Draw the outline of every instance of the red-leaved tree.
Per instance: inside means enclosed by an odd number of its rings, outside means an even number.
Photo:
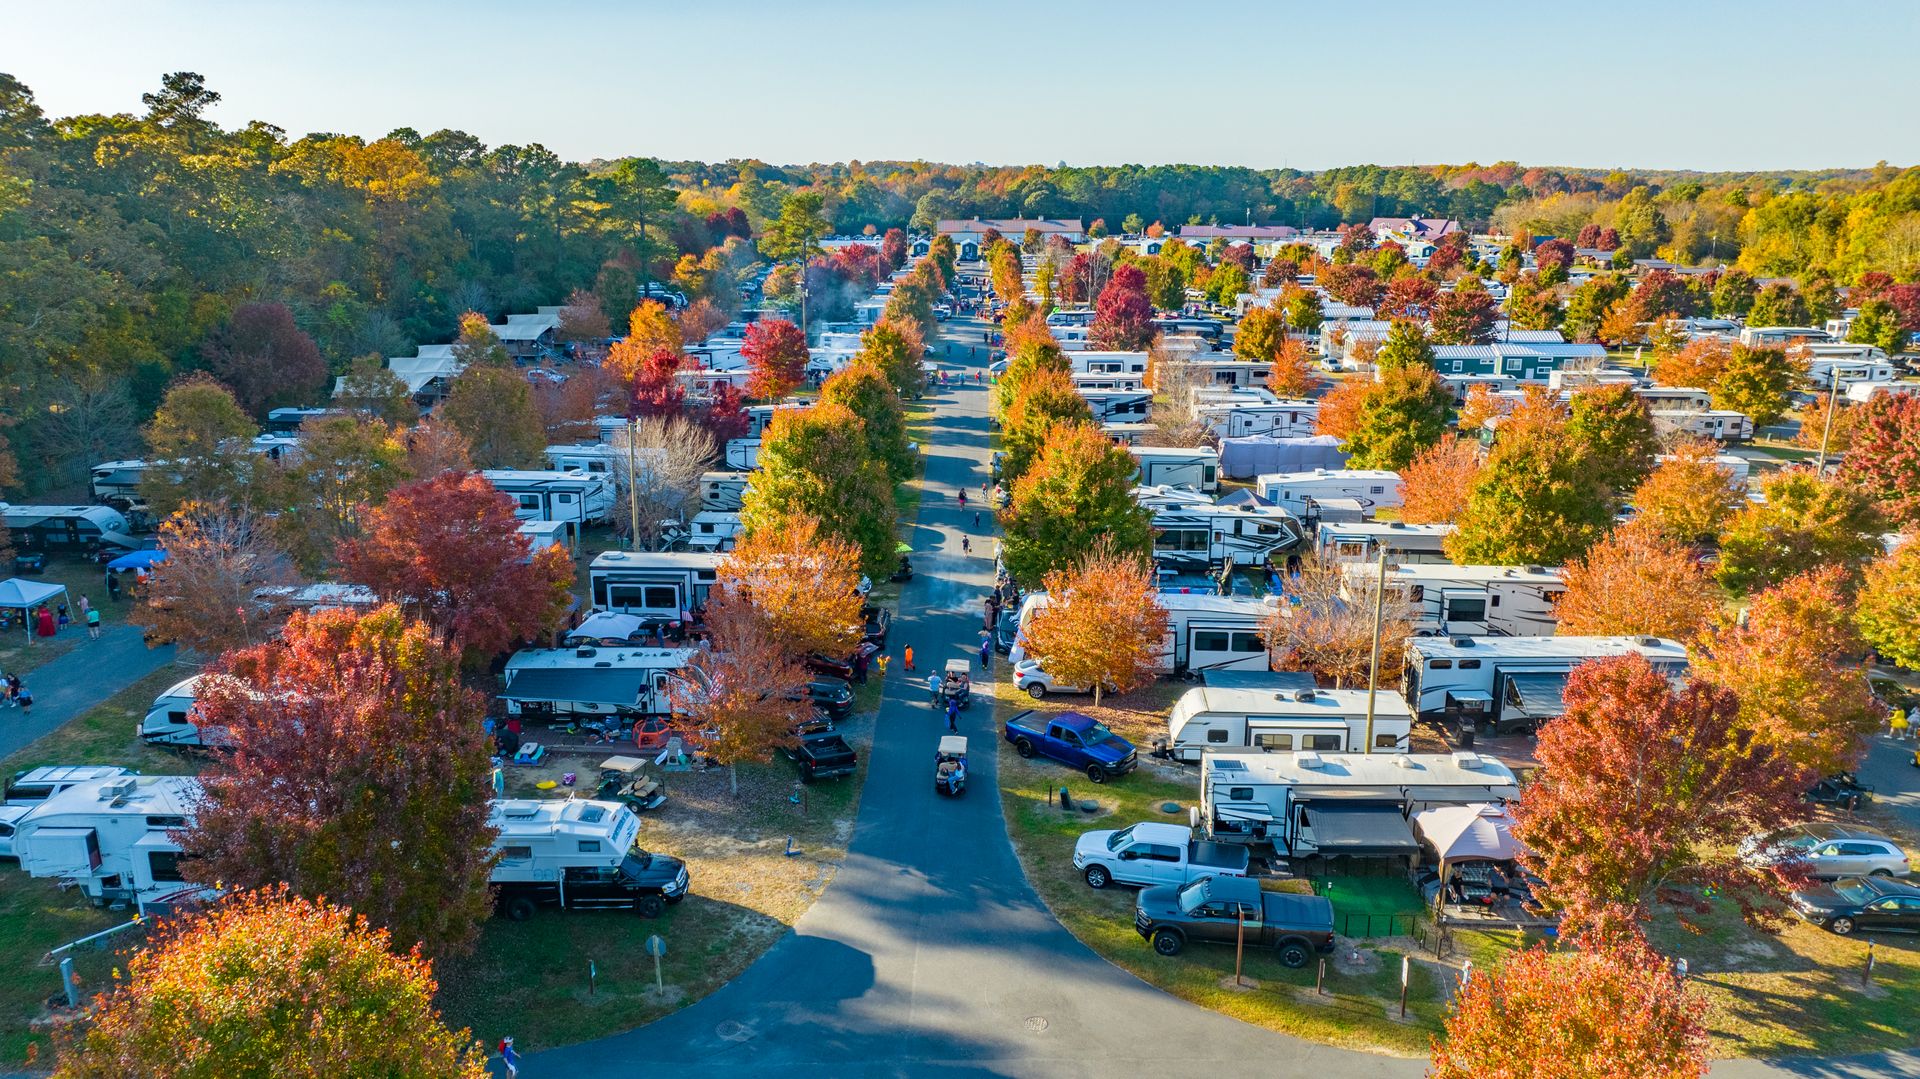
[[[1906,527],[1920,524],[1920,399],[1906,394],[1884,393],[1875,395],[1864,405],[1849,409],[1852,420],[1852,439],[1843,464],[1843,475],[1875,497],[1884,513]]]
[[[677,413],[683,408],[685,396],[685,386],[675,377],[684,359],[684,353],[661,348],[649,355],[635,371],[631,384],[632,412],[639,416],[656,416]]]
[[[1089,330],[1089,338],[1096,348],[1126,351],[1145,349],[1151,344],[1156,332],[1152,324],[1152,306],[1145,292],[1146,281],[1144,273],[1138,266],[1129,264],[1117,267],[1096,302],[1094,319]]]
[[[775,400],[784,396],[802,382],[809,355],[806,340],[799,327],[786,319],[762,319],[749,326],[742,347],[742,354],[752,367],[747,389],[748,396],[764,400]]]
[[[531,555],[527,538],[519,533],[512,500],[477,473],[449,472],[394,489],[385,505],[366,511],[365,537],[343,540],[336,553],[346,578],[365,585],[435,628],[441,639],[485,657],[495,654],[517,641],[531,639],[553,626],[565,609],[574,575],[573,559],[563,547],[549,547]]]
[[[327,364],[314,340],[297,326],[287,305],[278,303],[245,303],[234,309],[229,321],[203,343],[202,354],[210,370],[233,390],[235,398],[248,411],[260,416],[273,405],[303,404],[320,389],[327,376]]]

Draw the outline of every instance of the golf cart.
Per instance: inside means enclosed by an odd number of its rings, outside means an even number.
[[[967,777],[967,738],[957,735],[945,735],[940,738],[936,752],[936,767],[934,783],[936,792],[947,795],[958,795],[964,791]]]
[[[666,795],[657,780],[641,774],[646,762],[641,758],[619,755],[605,759],[600,765],[602,778],[594,795],[594,799],[617,801],[639,812],[657,808],[666,801]]]
[[[936,710],[944,710],[947,700],[957,699],[960,709],[969,709],[971,701],[970,661],[956,658],[947,660],[938,693],[932,695],[932,703]]]

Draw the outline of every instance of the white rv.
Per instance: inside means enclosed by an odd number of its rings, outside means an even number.
[[[1398,521],[1328,520],[1324,509],[1340,500],[1316,501],[1324,513],[1316,526],[1316,549],[1319,557],[1341,561],[1363,560],[1371,564],[1383,547],[1389,552],[1389,562],[1404,564],[1447,562],[1443,541],[1456,527],[1451,524],[1428,524],[1410,525]]]
[[[1419,718],[1439,723],[1467,743],[1482,726],[1497,734],[1531,730],[1564,712],[1562,695],[1568,674],[1585,661],[1638,653],[1671,677],[1684,673],[1688,665],[1686,648],[1677,642],[1653,637],[1590,636],[1556,636],[1552,637],[1413,637],[1406,642],[1401,691]]]
[[[1176,760],[1197,763],[1204,753],[1243,750],[1266,753],[1299,751],[1367,752],[1368,692],[1364,689],[1305,689],[1284,691],[1206,687],[1187,690],[1174,704],[1169,715],[1168,744]],[[1412,715],[1405,701],[1396,690],[1378,690],[1373,696],[1373,752],[1404,753],[1409,749]]]
[[[1712,394],[1704,389],[1682,387],[1641,386],[1634,389],[1635,394],[1649,409],[1703,411],[1712,408]]]
[[[1566,588],[1561,570],[1532,566],[1455,565],[1444,563],[1389,565],[1386,575],[1387,589],[1420,608],[1414,634],[1421,636],[1488,636],[1551,637],[1558,627],[1554,607]],[[1343,593],[1349,600],[1371,596],[1378,569],[1369,563],[1347,564]]]
[[[1313,435],[1319,409],[1318,402],[1286,400],[1273,404],[1202,404],[1195,411],[1217,437],[1241,437],[1263,435],[1278,437],[1301,437]]]
[[[188,825],[201,788],[195,777],[124,775],[76,785],[48,798],[15,825],[15,849],[22,869],[32,876],[70,881],[95,902],[129,901],[143,911],[148,903],[188,888],[180,871],[181,849],[169,834]]]
[[[694,650],[681,648],[603,648],[590,646],[560,649],[529,649],[514,653],[505,664],[501,697],[508,715],[518,715],[533,723],[613,716],[634,717],[670,714],[672,688],[681,682]]]
[[[1824,343],[1832,340],[1832,336],[1824,328],[1783,326],[1748,326],[1740,329],[1737,342],[1746,347],[1777,347],[1800,343]]]
[[[1155,597],[1168,618],[1168,630],[1156,659],[1156,672],[1162,674],[1224,670],[1266,671],[1271,667],[1261,627],[1276,609],[1277,599],[1162,592]],[[1022,636],[1034,613],[1049,602],[1046,592],[1033,592],[1026,597],[1018,613],[1015,636],[1009,652],[1009,661],[1016,664],[1027,658]]]
[[[567,909],[630,908],[652,918],[685,896],[690,882],[686,865],[677,859],[648,852],[636,845],[641,823],[633,810],[620,802],[572,799],[495,799],[490,804],[489,825],[495,832],[493,847],[499,856],[490,874],[499,907],[511,920],[526,921],[540,905],[556,905]]]
[[[1515,774],[1498,760],[1470,752],[1446,754],[1381,753],[1377,754],[1300,752],[1291,754],[1206,754],[1201,764],[1200,825],[1213,841],[1270,842],[1278,853],[1292,858],[1371,857],[1412,858],[1419,850],[1408,819],[1412,813],[1431,807],[1507,801],[1519,796]]]
[[[1385,470],[1316,469],[1309,472],[1263,474],[1256,478],[1256,492],[1264,499],[1302,515],[1308,515],[1314,500],[1349,498],[1358,500],[1364,508],[1398,507],[1401,503],[1401,478],[1396,472]]]
[[[1866,404],[1879,394],[1913,395],[1920,392],[1920,381],[1878,381],[1876,382],[1857,382],[1847,387],[1844,393],[1848,401],[1857,404]]]
[[[686,542],[688,549],[696,551],[726,551],[732,548],[742,528],[740,515],[736,513],[713,511],[704,511],[694,515],[690,523]]]
[[[614,441],[547,446],[544,455],[551,469],[558,471],[579,471],[594,476],[605,476],[617,485],[626,483],[630,472],[639,477],[649,477],[665,463],[665,450],[654,447],[635,447],[630,456],[622,432],[617,428],[613,433]]]
[[[728,440],[724,452],[724,460],[729,469],[745,472],[757,469],[761,438],[737,438]]]
[[[1145,421],[1149,414],[1152,402],[1152,394],[1140,391],[1094,391],[1076,387],[1082,396],[1088,403],[1096,423]]]
[[[744,409],[748,419],[748,427],[745,438],[758,439],[763,437],[774,416],[781,412],[794,412],[803,410],[808,407],[807,403],[796,401],[787,401],[774,404],[750,405]]]
[[[1112,422],[1099,425],[1102,433],[1117,445],[1126,446],[1135,446],[1140,444],[1142,440],[1156,431],[1155,425],[1143,422]]]
[[[1156,512],[1152,518],[1154,562],[1177,572],[1210,572],[1225,565],[1257,566],[1271,559],[1283,559],[1302,548],[1306,539],[1306,529],[1296,517],[1281,507],[1243,503],[1229,506],[1213,504],[1169,506]]]
[[[131,536],[129,522],[121,512],[104,505],[67,506],[59,505],[19,505],[0,502],[0,516],[15,548],[33,551],[91,551],[108,546],[131,550],[139,547],[139,543]]]
[[[1892,382],[1897,370],[1880,349],[1858,345],[1808,345],[1803,350],[1807,360],[1806,385],[1815,389],[1825,391],[1837,386],[1843,392],[1856,383]]]
[[[633,552],[609,551],[596,556],[589,568],[589,585],[593,608],[635,614],[652,621],[669,622],[685,619],[691,609],[704,604],[708,592],[717,579],[717,569],[723,557],[716,553],[690,552]]]
[[[1144,376],[1148,367],[1148,353],[1144,351],[1106,351],[1084,350],[1066,355],[1072,373],[1099,376],[1129,375]]]
[[[1745,441],[1753,438],[1753,423],[1746,414],[1731,410],[1651,409],[1650,414],[1656,433],[1663,435],[1678,433],[1724,442]]]
[[[201,675],[195,675],[181,680],[158,695],[138,725],[138,737],[149,743],[171,745],[203,745],[201,728],[192,720]]]
[[[1163,485],[1191,487],[1202,492],[1216,492],[1219,486],[1219,453],[1213,448],[1189,448],[1129,446],[1128,451],[1138,464],[1134,482],[1149,486]]]
[[[92,496],[97,502],[137,499],[143,477],[152,464],[148,461],[137,459],[128,459],[99,463],[90,469],[90,488]]]
[[[1213,498],[1190,487],[1163,485],[1151,486],[1135,486],[1131,492],[1134,501],[1141,506],[1158,512],[1166,509],[1210,507],[1216,504]]]
[[[523,520],[546,520],[567,523],[576,533],[585,525],[606,520],[611,516],[615,503],[614,489],[608,478],[580,471],[489,469],[479,473],[495,487],[515,500],[516,516]]]
[[[1747,459],[1733,454],[1721,453],[1714,456],[1713,461],[1738,485],[1744,485],[1750,476],[1751,464]],[[1656,463],[1664,463],[1674,459],[1673,455],[1661,454],[1656,459]]]
[[[1133,392],[1144,392],[1144,373],[1117,373],[1075,372],[1070,376],[1076,389],[1084,393]]]
[[[700,481],[700,500],[703,510],[738,512],[742,507],[744,495],[750,480],[750,473],[735,471],[710,471],[702,474]]]

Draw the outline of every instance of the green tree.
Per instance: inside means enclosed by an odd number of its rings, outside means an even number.
[[[227,501],[237,505],[251,505],[255,493],[250,488],[258,460],[248,443],[259,430],[227,389],[208,375],[194,374],[177,381],[169,388],[145,433],[155,464],[143,473],[140,492],[154,514],[168,516],[189,499],[199,501]]]
[[[1876,298],[1863,302],[1850,325],[1846,340],[1853,343],[1867,344],[1880,348],[1891,356],[1904,351],[1908,338],[1899,313],[1888,300]]]
[[[871,363],[885,375],[896,393],[903,398],[918,398],[925,388],[924,339],[915,323],[888,317],[878,322],[861,335],[861,349],[856,358]]]
[[[469,441],[472,462],[479,468],[535,468],[548,441],[527,379],[511,367],[481,365],[469,367],[452,381],[447,397],[440,409],[440,417]]]
[[[1286,335],[1286,319],[1284,313],[1277,304],[1271,306],[1250,306],[1241,319],[1235,334],[1233,352],[1243,360],[1259,363],[1270,363],[1278,353],[1280,346]]]
[[[1406,468],[1421,451],[1438,443],[1446,431],[1448,414],[1453,402],[1452,396],[1432,368],[1415,362],[1382,368],[1379,384],[1370,390],[1360,407],[1356,424],[1341,447],[1349,455],[1348,468],[1400,470]]]
[[[386,367],[384,359],[376,352],[353,359],[341,379],[339,392],[333,400],[343,408],[362,413],[392,424],[410,425],[419,418],[419,410],[412,398],[405,381]]]
[[[1318,331],[1324,320],[1323,310],[1318,293],[1297,287],[1282,294],[1287,325],[1294,331],[1306,334],[1312,334]]]
[[[1447,557],[1459,564],[1530,564],[1559,565],[1584,554],[1612,525],[1611,491],[1594,476],[1594,463],[1581,442],[1569,433],[1566,421],[1549,408],[1518,411],[1502,421],[1493,450],[1475,480],[1454,532],[1445,539]]]
[[[1038,460],[1014,486],[1012,504],[999,515],[1004,534],[1003,559],[1014,580],[1034,584],[1051,571],[1069,569],[1104,539],[1115,556],[1147,558],[1152,547],[1151,513],[1131,497],[1136,464],[1130,453],[1116,446],[1089,423],[1057,427],[1046,437]]]
[[[1651,256],[1659,246],[1669,238],[1669,230],[1650,189],[1644,186],[1636,186],[1628,192],[1614,208],[1614,228],[1619,237],[1620,249],[1633,258],[1643,258]]]
[[[483,366],[512,367],[512,359],[502,343],[492,330],[485,316],[477,312],[468,311],[460,318],[460,331],[451,349],[454,358],[462,367]]]
[[[911,478],[914,468],[914,453],[910,450],[904,410],[900,400],[885,372],[877,364],[861,359],[829,377],[821,387],[819,401],[843,405],[860,419],[871,459],[882,462],[896,484]]]
[[[399,432],[382,421],[350,415],[310,419],[300,430],[300,452],[283,473],[291,512],[282,517],[281,539],[307,569],[317,569],[341,539],[359,535],[363,509],[381,504],[395,486],[409,478],[407,447]]]
[[[1375,355],[1375,363],[1383,374],[1402,367],[1415,366],[1433,370],[1434,354],[1427,335],[1418,322],[1403,319],[1394,321],[1385,340]]]
[[[1730,523],[1721,541],[1721,558],[1716,578],[1729,590],[1740,594],[1772,587],[1790,578],[1828,564],[1857,565],[1877,552],[1884,520],[1868,494],[1845,482],[1817,477],[1808,469],[1783,470],[1760,482],[1765,503],[1747,503]]]
[[[780,527],[782,521],[801,514],[818,518],[824,533],[853,543],[860,549],[863,571],[878,576],[890,571],[896,560],[894,527],[896,516],[890,479],[884,469],[872,467],[863,421],[843,404],[824,402],[803,410],[784,410],[777,413],[762,439],[758,469],[742,503],[742,525],[750,537],[757,528]]]
[[[1712,389],[1715,408],[1734,410],[1748,415],[1756,428],[1774,424],[1785,414],[1791,402],[1791,392],[1798,383],[1803,369],[1783,348],[1756,348],[1735,344]]]
[[[1233,306],[1238,296],[1251,290],[1252,283],[1244,269],[1236,263],[1227,262],[1215,269],[1207,284],[1208,297],[1217,305],[1225,307]],[[1180,304],[1173,304],[1169,308],[1177,308]]]
[[[778,217],[767,225],[759,241],[760,249],[765,256],[776,261],[804,259],[820,251],[818,241],[832,233],[831,225],[822,213],[823,196],[816,192],[795,192],[782,201]]]
[[[1868,567],[1857,601],[1856,624],[1863,639],[1882,657],[1909,670],[1920,670],[1920,544],[1908,542]]]
[[[1127,213],[1122,222],[1122,234],[1132,236],[1138,236],[1145,230],[1146,223],[1139,213]]]
[[[1617,510],[1653,469],[1661,447],[1645,402],[1627,386],[1615,384],[1581,389],[1572,396],[1567,434],[1578,443],[1594,471],[1594,478],[1609,488],[1612,504]]]
[[[1809,318],[1807,304],[1790,283],[1776,281],[1760,289],[1748,313],[1747,324],[1751,326],[1806,326]]]
[[[1746,317],[1751,310],[1758,294],[1758,287],[1752,276],[1744,271],[1735,268],[1726,270],[1717,281],[1711,294],[1712,309],[1715,314],[1725,317]]]

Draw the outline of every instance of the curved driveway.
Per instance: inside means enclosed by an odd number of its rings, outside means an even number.
[[[937,392],[920,523],[912,539],[918,575],[903,591],[892,640],[895,656],[876,728],[868,778],[847,860],[824,895],[764,957],[713,995],[641,1029],[531,1057],[521,1068],[527,1077],[726,1076],[839,1077],[955,1074],[1036,1077],[1312,1076],[1316,1079],[1393,1079],[1424,1074],[1424,1061],[1378,1057],[1309,1043],[1240,1022],[1161,993],[1094,955],[1059,926],[1027,884],[1009,843],[997,795],[997,731],[985,706],[963,713],[962,728],[972,741],[972,784],[960,799],[936,796],[930,780],[934,743],[943,730],[898,662],[900,645],[913,644],[922,672],[975,649],[991,564],[982,543],[966,558],[957,546],[977,503],[962,511],[952,497],[963,486],[977,493],[986,473],[988,425],[983,387]],[[1920,1075],[1879,1057],[1869,1070],[1794,1071],[1806,1075]],[[1727,1074],[1767,1075],[1769,1067],[1742,1062]]]

